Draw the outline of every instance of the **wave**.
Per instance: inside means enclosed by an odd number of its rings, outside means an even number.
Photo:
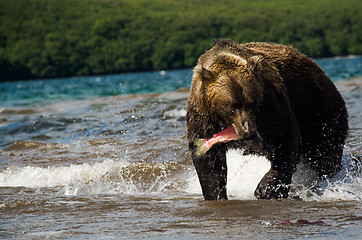
[[[73,164],[66,166],[38,167],[31,166],[19,167],[10,167],[0,173],[0,187],[50,188],[57,188],[58,194],[66,195],[113,194],[135,194],[164,193],[178,191],[187,194],[194,194],[202,198],[201,190],[195,170],[191,164],[168,162],[159,163],[155,162],[130,162],[126,160],[120,160],[116,161],[107,159],[101,162]],[[313,177],[305,177],[310,173],[300,166],[298,171],[293,175],[292,195],[308,201],[361,200],[362,191],[361,186],[361,162],[357,160],[353,161],[350,157],[345,156],[343,162],[343,169],[336,177],[319,182],[316,187]],[[228,169],[228,179],[227,190],[230,199],[250,200],[255,198],[253,193],[258,183],[266,172],[270,169],[270,163],[263,157],[242,154],[240,150],[231,150],[227,153]]]
[[[123,160],[118,161],[106,160],[105,161],[92,163],[74,164],[67,166],[55,166],[46,168],[29,166],[21,167],[11,167],[0,173],[0,187],[7,187],[45,188],[60,187],[59,193],[67,195],[90,194],[112,193],[135,194],[154,192],[161,192],[175,184],[172,180],[171,172],[178,172],[179,166],[174,163],[149,163],[143,162],[133,163]]]

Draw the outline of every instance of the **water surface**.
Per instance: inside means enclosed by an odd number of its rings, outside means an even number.
[[[241,151],[229,151],[228,156],[228,191],[230,201],[204,201],[193,165],[187,150],[185,117],[186,113],[186,104],[192,73],[190,69],[185,70],[89,77],[0,83],[0,238],[29,239],[121,239],[208,239],[358,239],[362,237],[362,206],[361,163],[359,159],[362,153],[362,57],[349,58],[325,59],[316,60],[336,84],[347,104],[350,116],[350,131],[343,157],[343,169],[336,177],[318,183],[318,191],[312,191],[309,179],[312,174],[302,167],[294,176],[292,198],[285,200],[256,200],[253,195],[256,185],[270,166],[264,157],[242,156]]]

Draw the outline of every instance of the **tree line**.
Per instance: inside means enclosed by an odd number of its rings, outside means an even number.
[[[229,38],[237,42],[264,41],[291,45],[311,57],[322,57],[355,54],[362,54],[362,13],[362,0],[305,0],[301,1],[289,0],[252,0],[227,0],[223,1],[215,0],[88,0],[11,0],[0,0],[0,81],[12,80],[107,74],[127,72],[185,68],[194,66],[198,58],[216,38]]]

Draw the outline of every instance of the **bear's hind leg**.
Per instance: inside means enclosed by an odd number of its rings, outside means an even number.
[[[309,134],[303,136],[303,147],[302,151],[306,158],[309,162],[310,166],[316,171],[318,175],[321,179],[327,177],[332,177],[341,170],[342,166],[342,157],[345,140],[347,133],[348,126],[346,119],[341,119],[338,121],[334,121],[333,124],[320,120],[316,121],[316,125],[315,128],[310,129]]]
[[[318,173],[319,178],[332,177],[341,170],[342,166],[343,145],[333,144],[326,140],[324,143],[318,144],[313,146],[310,150],[307,158],[309,162],[311,167]]]

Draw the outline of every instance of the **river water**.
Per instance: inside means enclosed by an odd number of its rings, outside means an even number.
[[[0,238],[13,239],[182,239],[362,239],[362,175],[361,171],[362,135],[362,57],[321,59],[316,60],[336,84],[348,105],[351,128],[343,156],[343,169],[336,177],[318,183],[319,191],[311,191],[312,173],[301,166],[293,177],[293,196],[300,199],[274,200],[256,200],[252,194],[258,182],[270,166],[264,157],[242,155],[240,151],[233,150],[228,152],[228,180],[227,189],[230,201],[204,201],[195,171],[187,150],[186,135],[186,104],[192,73],[190,69],[182,70],[60,79],[6,82],[0,84]]]

